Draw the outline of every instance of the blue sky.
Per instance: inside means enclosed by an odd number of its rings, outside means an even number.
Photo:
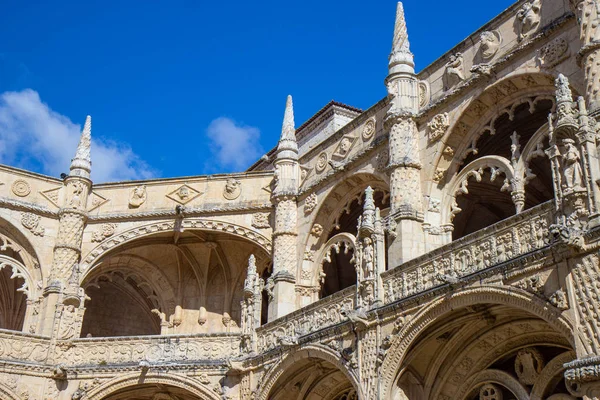
[[[94,181],[102,181],[195,175],[243,170],[277,143],[287,94],[293,94],[297,127],[332,99],[365,109],[384,97],[387,57],[390,52],[396,2],[385,0],[271,1],[253,2],[232,0],[227,2],[179,0],[75,1],[33,1],[4,0],[0,20],[0,156],[0,162],[56,176],[67,169],[75,150],[77,133],[87,114],[92,115],[94,143],[92,154]],[[419,71],[513,3],[509,0],[479,1],[471,0],[427,1],[406,0],[404,4],[411,45]]]

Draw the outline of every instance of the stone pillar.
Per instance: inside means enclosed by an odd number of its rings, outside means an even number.
[[[79,335],[84,307],[83,301],[85,296],[79,285],[79,266],[83,233],[87,219],[87,201],[92,185],[90,178],[91,166],[90,156],[91,136],[91,119],[88,115],[81,137],[75,158],[71,161],[70,174],[64,181],[65,189],[64,201],[59,213],[59,228],[53,251],[53,261],[44,292],[44,302],[41,327],[41,334],[51,336],[56,339],[70,339]]]
[[[260,327],[261,319],[262,293],[263,283],[257,272],[255,255],[250,255],[248,262],[247,276],[244,283],[244,298],[241,303],[242,316],[241,320],[242,348],[245,353],[256,353],[257,349],[256,336],[256,328]]]
[[[273,233],[273,266],[271,296],[268,311],[269,321],[279,318],[295,310],[296,300],[295,281],[298,264],[297,235],[297,196],[299,181],[298,147],[296,142],[295,133],[292,98],[288,95],[281,137],[278,145],[275,166],[276,182],[272,197],[275,208],[275,225]]]
[[[582,45],[578,55],[578,59],[584,71],[586,79],[586,97],[588,108],[593,115],[597,115],[600,111],[600,31],[599,27],[600,21],[600,3],[596,0],[570,0],[571,6],[577,18],[580,28],[580,37]]]
[[[389,73],[386,79],[386,84],[391,105],[386,116],[385,125],[389,133],[389,155],[390,187],[391,225],[396,227],[396,234],[388,249],[390,266],[394,267],[424,253],[423,215],[421,181],[421,168],[418,131],[414,118],[419,108],[418,82],[414,69],[413,55],[410,51],[402,3],[398,3],[393,46],[389,64]]]

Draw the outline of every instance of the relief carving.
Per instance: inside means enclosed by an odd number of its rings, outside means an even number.
[[[351,135],[346,135],[342,137],[342,138],[332,156],[338,159],[346,158],[356,141],[356,137],[350,136]]]
[[[560,37],[555,39],[549,43],[540,48],[539,53],[538,60],[541,67],[551,68],[560,63],[560,62],[568,57],[568,42],[564,37]]]
[[[376,131],[376,123],[374,118],[367,120],[363,128],[362,133],[362,137],[364,141],[371,139],[374,135]]]
[[[305,214],[311,214],[316,208],[318,204],[318,198],[316,194],[314,193],[310,193],[305,200],[304,206],[304,210]]]
[[[129,204],[130,208],[137,208],[144,204],[147,198],[147,194],[146,187],[145,185],[139,185],[131,190],[129,200]]]
[[[429,142],[432,143],[442,138],[447,131],[450,125],[449,117],[448,113],[442,113],[444,114],[439,114],[433,117],[431,121],[427,124],[429,135]]]
[[[323,231],[323,226],[319,224],[314,224],[311,230],[311,235],[317,238],[318,238],[322,235]]]
[[[541,0],[531,0],[523,5],[517,13],[518,29],[518,40],[521,41],[525,39],[535,32],[539,26],[541,18],[540,12],[541,8]]]
[[[105,239],[113,235],[114,235],[116,228],[117,225],[113,223],[106,223],[101,226],[99,231],[94,232],[92,236],[92,242],[101,242]]]
[[[241,181],[237,179],[231,178],[229,178],[226,183],[223,193],[223,197],[228,200],[233,200],[237,199],[240,195],[241,193]]]
[[[449,90],[456,86],[465,80],[465,74],[464,61],[463,57],[461,53],[456,53],[450,57],[450,61],[446,64],[444,77],[445,81],[444,88],[445,86],[445,90]]]
[[[29,195],[31,191],[31,187],[30,186],[25,180],[20,179],[15,181],[14,182],[11,187],[12,192],[17,196],[21,197],[25,197]]]
[[[266,229],[270,228],[270,223],[269,221],[270,213],[254,213],[252,219],[252,226],[259,229]]]
[[[188,203],[194,199],[203,194],[186,184],[184,184],[173,191],[167,194],[166,197],[182,205],[184,205]]]
[[[31,213],[22,213],[21,217],[21,221],[22,225],[34,234],[34,235],[43,237],[45,233],[45,228],[40,225],[41,217],[38,215]]]
[[[322,152],[317,158],[315,166],[315,169],[317,173],[321,173],[326,169],[329,160],[326,152]]]
[[[499,32],[495,31],[486,31],[481,33],[480,38],[481,45],[480,46],[480,51],[482,59],[487,62],[493,58],[496,54],[500,46],[501,42],[501,37]]]

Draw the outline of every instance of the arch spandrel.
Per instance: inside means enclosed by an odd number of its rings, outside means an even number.
[[[441,318],[456,309],[481,304],[496,304],[510,306],[528,313],[546,322],[574,348],[583,342],[579,332],[573,328],[573,322],[551,304],[524,290],[512,287],[485,286],[462,290],[433,300],[423,309],[404,323],[395,336],[380,368],[382,372],[381,381],[382,398],[389,400],[393,385],[399,375],[408,351],[426,329]]]

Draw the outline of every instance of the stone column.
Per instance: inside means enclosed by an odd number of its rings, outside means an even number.
[[[389,132],[389,156],[391,219],[390,224],[396,228],[396,236],[391,242],[388,250],[390,267],[394,267],[424,253],[423,215],[421,181],[421,168],[418,131],[414,118],[419,109],[418,82],[414,69],[413,55],[410,51],[402,3],[398,3],[392,51],[389,62],[389,73],[386,79],[386,84],[391,105],[386,116],[385,125]]]
[[[297,198],[299,179],[298,149],[295,134],[292,97],[288,95],[281,137],[278,145],[275,166],[276,182],[272,197],[275,208],[275,225],[273,233],[273,267],[271,295],[268,311],[269,321],[279,318],[295,310],[296,301],[295,284],[296,271],[298,266],[297,233]]]
[[[586,97],[588,108],[593,115],[597,115],[600,111],[600,32],[599,28],[600,20],[600,4],[598,0],[570,0],[571,6],[577,18],[580,28],[580,37],[582,46],[578,54],[578,59],[584,71],[586,79]]]
[[[79,266],[83,233],[87,219],[87,201],[92,185],[90,178],[91,166],[90,154],[91,138],[91,119],[88,115],[81,137],[77,152],[71,163],[70,174],[64,181],[64,199],[62,207],[59,211],[59,227],[53,252],[53,261],[44,292],[44,303],[41,327],[41,334],[60,339],[69,339],[79,335],[84,305],[83,301],[85,296],[79,285]]]

